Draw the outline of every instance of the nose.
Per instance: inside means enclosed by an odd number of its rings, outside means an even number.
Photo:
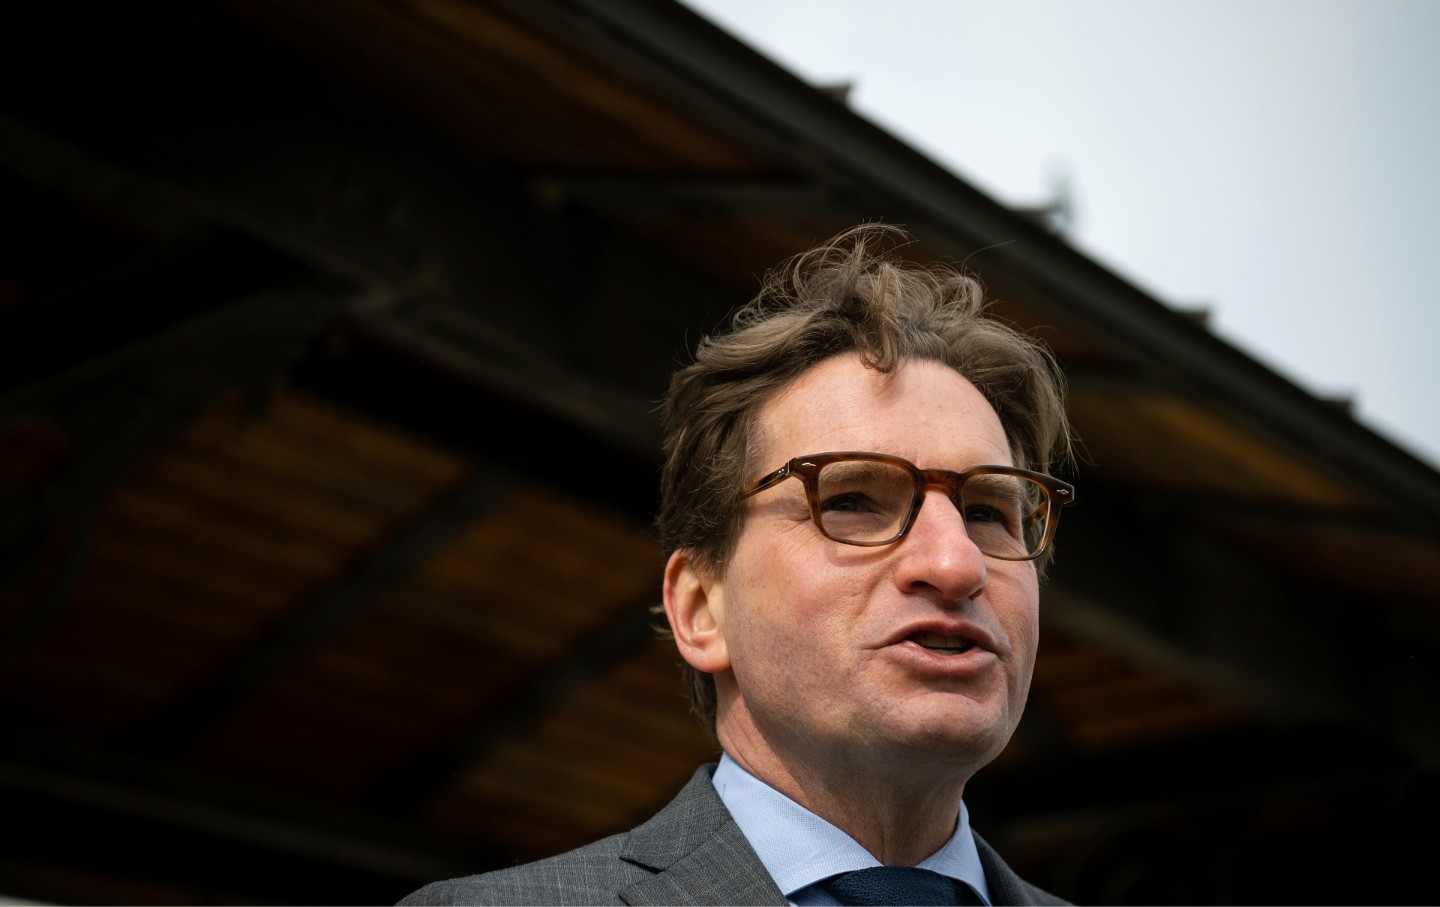
[[[895,581],[905,592],[924,593],[930,588],[946,603],[971,598],[985,587],[987,566],[985,557],[968,535],[962,515],[948,495],[938,488],[930,488],[927,492],[911,529],[897,547],[895,566]]]

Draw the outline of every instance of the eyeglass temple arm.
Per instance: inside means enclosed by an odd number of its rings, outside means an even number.
[[[766,489],[776,484],[791,475],[791,463],[786,463],[782,467],[758,480],[749,488],[743,492],[742,497],[748,497]]]

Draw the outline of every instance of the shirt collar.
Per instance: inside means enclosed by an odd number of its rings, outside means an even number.
[[[837,873],[882,865],[847,833],[801,806],[750,773],[724,753],[711,779],[722,801],[784,895],[793,901],[796,893]],[[935,853],[917,865],[969,884],[987,904],[991,903],[979,854],[969,823],[967,810],[962,800],[954,835]]]

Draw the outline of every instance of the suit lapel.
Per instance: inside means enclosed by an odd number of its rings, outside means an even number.
[[[998,907],[1002,905],[1019,905],[1039,903],[1051,903],[1056,902],[1047,896],[1042,900],[1037,900],[1043,893],[1024,882],[1004,861],[993,848],[976,833],[975,840],[984,872],[992,903]]]
[[[702,767],[669,805],[628,835],[620,855],[622,859],[656,873],[617,893],[624,903],[635,905],[678,905],[759,904],[782,905],[788,904],[723,804],[710,781],[713,765]]]
[[[619,892],[620,899],[630,905],[773,905],[784,907],[788,903],[735,824],[731,821],[728,826],[688,856],[653,876]]]
[[[619,858],[653,874],[617,892],[622,901],[631,905],[788,905],[784,897],[716,793],[711,781],[714,765],[702,766],[671,803],[627,836]],[[993,904],[1002,905],[1064,902],[1026,884],[977,833],[975,839]]]

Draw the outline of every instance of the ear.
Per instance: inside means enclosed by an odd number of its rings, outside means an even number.
[[[730,665],[723,629],[723,585],[698,564],[692,549],[680,549],[670,556],[664,573],[663,596],[665,611],[680,654],[690,665],[700,671],[713,674],[727,669]]]

